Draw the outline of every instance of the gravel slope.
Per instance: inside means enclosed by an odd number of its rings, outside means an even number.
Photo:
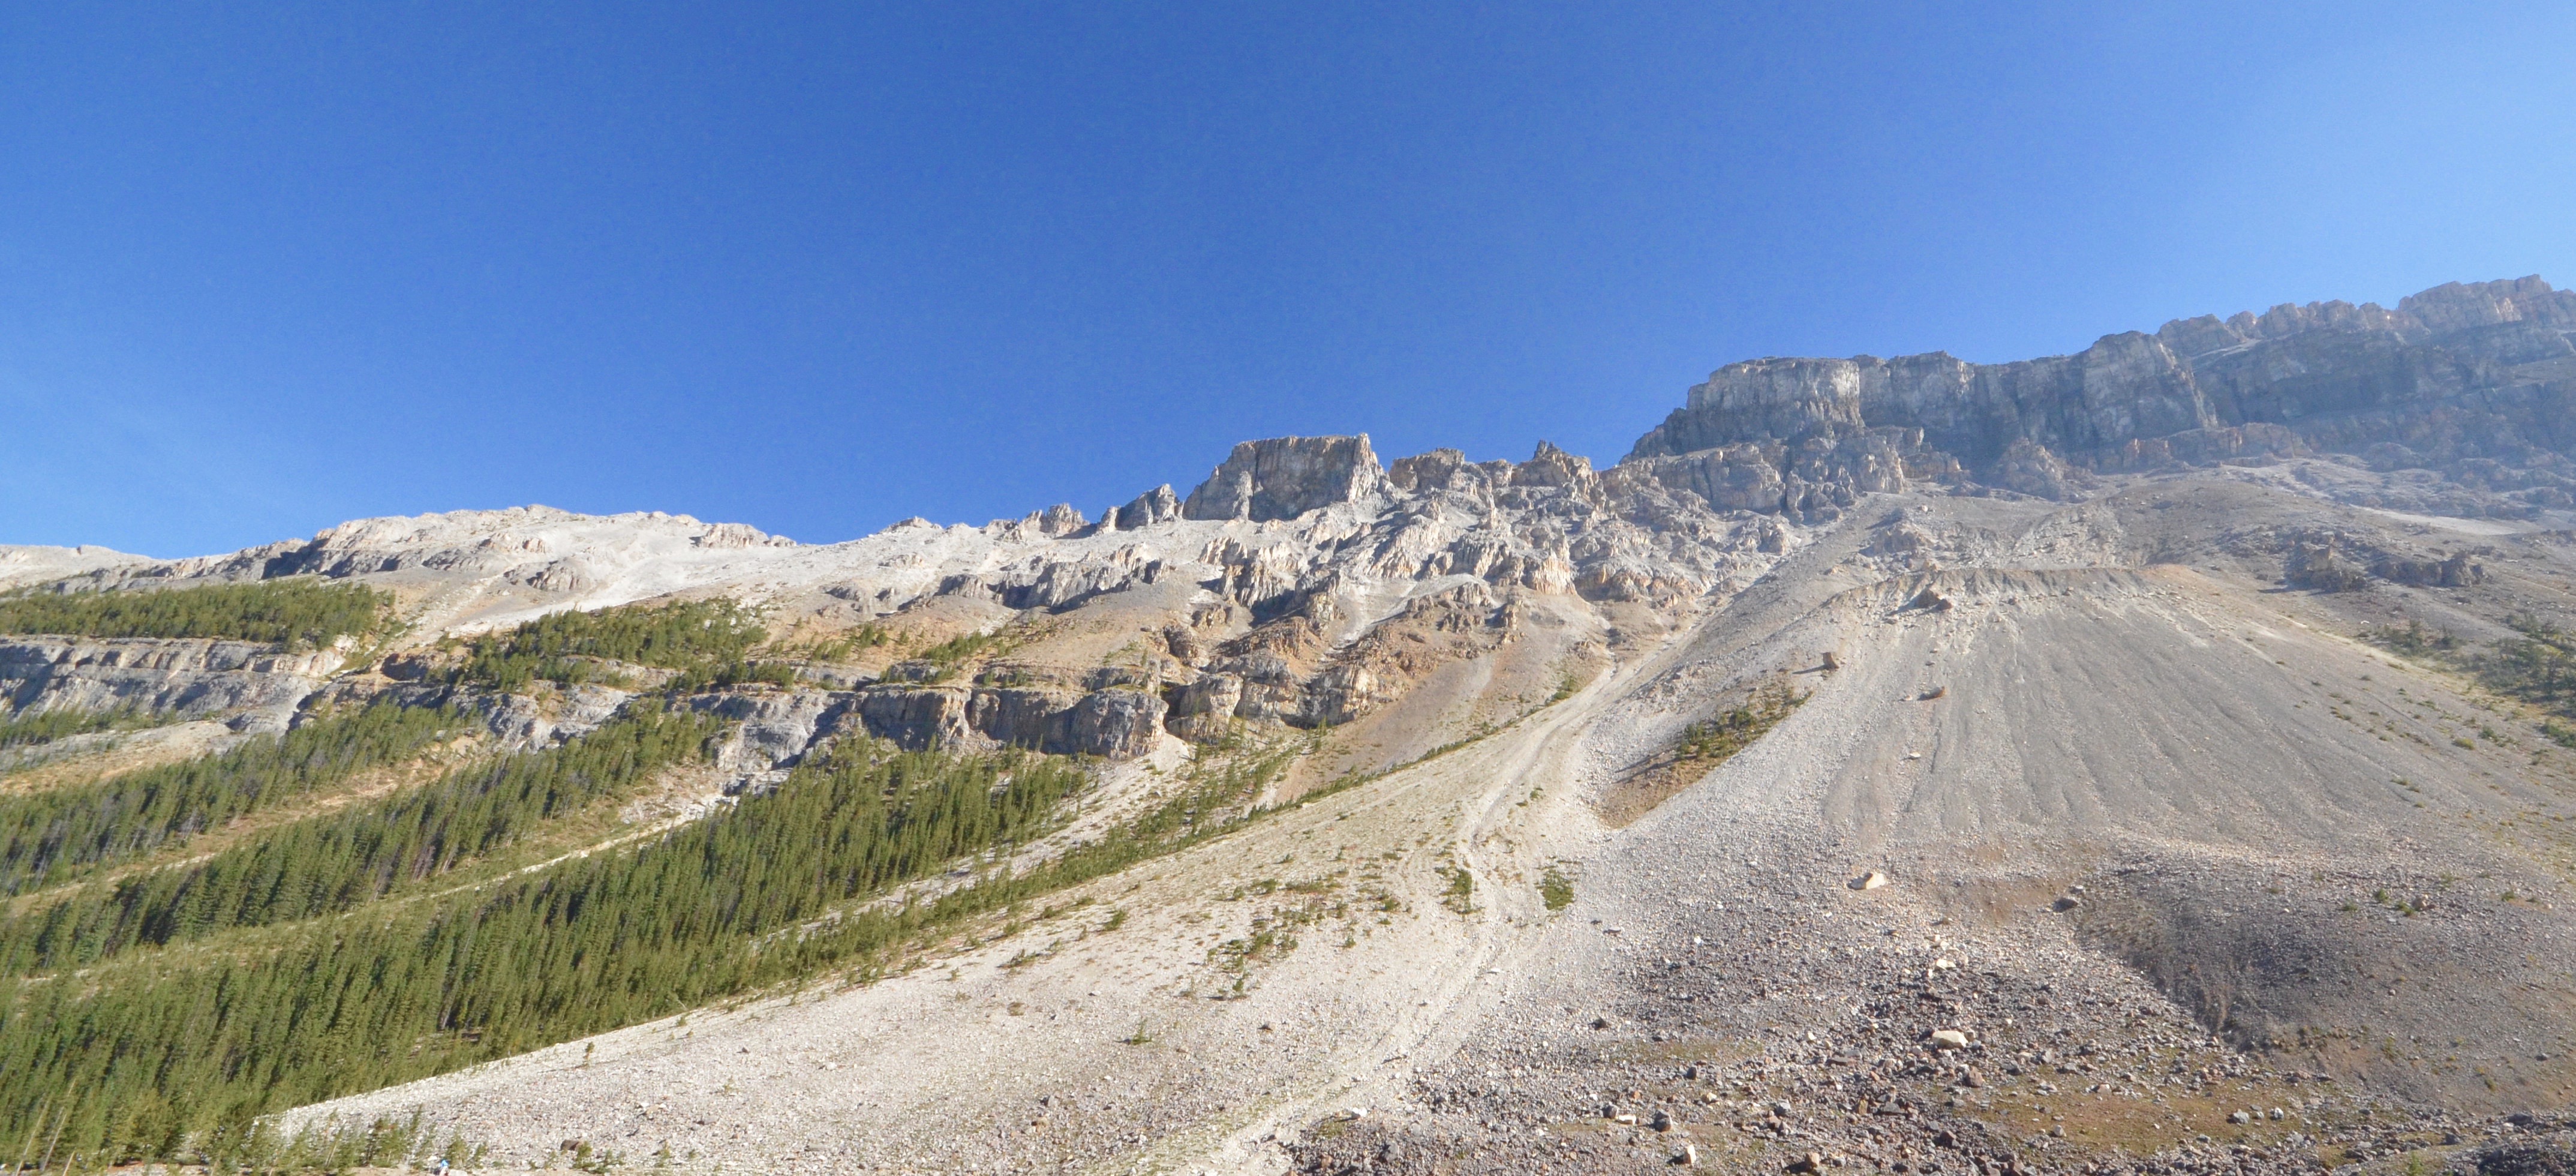
[[[2365,524],[2354,511],[2213,481],[2146,484],[2131,497],[2079,505],[1926,497],[1876,500],[1732,599],[1712,600],[1661,641],[1612,633],[1617,666],[1578,693],[1468,747],[1067,896],[1092,901],[985,943],[960,943],[897,978],[638,1027],[464,1073],[308,1109],[308,1118],[422,1111],[518,1168],[584,1140],[644,1166],[664,1146],[682,1168],[735,1171],[1631,1171],[1693,1154],[1701,1165],[1771,1171],[1803,1159],[1861,1170],[2067,1170],[2158,1155],[2173,1170],[2298,1170],[2515,1133],[2494,1115],[2566,1106],[2576,996],[2564,903],[2572,777],[2523,721],[2449,677],[2353,642],[2360,608],[2475,613],[2477,601],[2420,592],[2347,600],[2276,591],[2278,571],[2231,550],[2211,520]],[[1769,736],[1626,829],[1605,829],[1590,802],[1721,702],[1783,674],[1811,697]],[[2537,546],[2529,572],[2498,570],[2497,594],[2543,592],[2567,571]],[[1574,905],[1548,912],[1537,884],[1551,866],[1574,880]],[[2140,566],[2138,550],[2161,541],[2197,543],[2193,562]],[[1226,945],[1263,929],[1289,934],[1237,963]]]

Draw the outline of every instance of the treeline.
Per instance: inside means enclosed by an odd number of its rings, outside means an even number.
[[[598,854],[382,916],[319,920],[208,941],[209,952],[144,952],[85,971],[79,984],[43,978],[14,981],[0,1004],[0,1152],[19,1148],[47,1097],[76,1091],[63,1146],[111,1160],[175,1155],[187,1140],[277,1109],[413,1079],[699,1006],[897,944],[929,925],[1074,878],[1059,868],[1040,878],[993,879],[934,901],[835,914],[847,903],[1042,832],[1086,778],[1072,763],[1023,753],[853,755],[795,772],[776,790],[635,850]],[[1140,848],[1132,842],[1085,851],[1093,869]]]
[[[72,591],[23,589],[0,596],[0,633],[70,635],[109,638],[225,638],[304,649],[326,647],[341,637],[370,635],[390,623],[393,596],[358,584],[298,577],[250,583],[112,591]]]
[[[720,599],[557,613],[470,641],[451,679],[517,694],[539,679],[569,684],[614,680],[614,671],[599,663],[609,661],[681,671],[676,687],[687,689],[755,681],[793,682],[792,669],[752,664],[748,655],[767,638],[760,614],[733,601]]]
[[[263,833],[197,863],[140,874],[110,887],[89,887],[47,907],[0,921],[0,976],[82,967],[135,948],[198,939],[236,928],[270,925],[355,909],[406,884],[442,874],[515,843],[545,822],[629,792],[666,765],[702,758],[720,723],[703,715],[649,711],[608,724],[562,747],[450,773],[426,786]]]
[[[360,771],[409,759],[427,745],[462,730],[468,720],[454,711],[379,704],[320,719],[278,736],[260,738],[218,756],[131,772],[96,783],[0,798],[0,894],[18,894],[60,883],[88,869],[149,853],[171,843],[336,783]]]
[[[101,709],[56,708],[38,712],[0,712],[0,749],[39,744],[77,735],[109,731],[141,729],[177,721],[176,715],[150,713],[129,707]]]

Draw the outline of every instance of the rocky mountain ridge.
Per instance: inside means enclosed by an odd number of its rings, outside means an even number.
[[[302,1116],[425,1114],[516,1165],[656,1154],[691,1170],[1611,1171],[1689,1162],[1735,1171],[2304,1172],[2504,1139],[2576,1104],[2568,745],[2552,700],[2480,677],[2515,656],[2546,664],[2576,616],[2576,297],[2528,280],[2436,287],[2388,309],[2326,302],[2109,337],[2079,355],[1983,366],[1946,357],[1762,360],[1723,367],[1613,467],[1540,443],[1527,461],[1476,461],[1448,448],[1382,462],[1366,435],[1246,440],[1184,495],[1164,484],[1092,517],[1065,504],[973,527],[910,519],[848,543],[812,544],[659,512],[595,518],[541,507],[362,520],[229,555],[157,561],[89,548],[0,548],[0,591],[117,591],[277,581],[363,584],[390,594],[403,629],[296,650],[207,638],[0,637],[0,696],[11,715],[131,708],[175,718],[164,760],[376,701],[460,708],[482,723],[459,747],[494,757],[553,747],[651,707],[722,720],[710,754],[601,845],[736,811],[710,792],[794,797],[785,769],[847,747],[1079,755],[1092,783],[1063,828],[951,874],[1041,858],[1258,760],[1276,771],[1224,805],[1235,833],[924,938],[910,971],[838,977],[332,1103]],[[602,656],[505,681],[465,673],[473,641],[552,614],[709,601],[746,605],[764,630],[739,676],[709,677]],[[49,781],[122,733],[64,739]]]
[[[1758,510],[1777,496],[1792,515],[1918,482],[1956,485],[1974,480],[2047,498],[2066,498],[2084,475],[2326,453],[2356,457],[2373,470],[2430,469],[2483,495],[2482,510],[2504,518],[2576,504],[2576,341],[2576,293],[2527,279],[2440,286],[2403,299],[2396,310],[2337,301],[2172,321],[2154,332],[2110,334],[2078,354],[1984,366],[1939,353],[1884,359],[1760,359],[1721,367],[1628,455],[1670,486],[1695,490],[1712,502]]]

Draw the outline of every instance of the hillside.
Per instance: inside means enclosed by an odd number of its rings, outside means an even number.
[[[661,513],[597,518],[538,507],[371,520],[233,554],[163,562],[94,549],[0,548],[0,1144],[89,1157],[271,1160],[294,1133],[354,1164],[372,1122],[417,1123],[366,1158],[745,1171],[1604,1172],[1684,1163],[1727,1171],[2385,1171],[2576,1162],[2576,668],[2576,296],[2532,279],[2435,288],[2389,309],[2327,302],[2109,336],[2079,355],[1983,366],[1941,355],[1729,364],[1608,469],[1544,443],[1523,463],[1437,451],[1382,463],[1365,436],[1246,441],[1185,495],[1166,484],[1092,517],[1065,505],[978,527],[915,520],[829,546]]]

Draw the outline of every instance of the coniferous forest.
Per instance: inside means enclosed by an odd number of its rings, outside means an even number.
[[[450,679],[504,692],[522,692],[535,680],[576,683],[612,678],[617,672],[606,662],[681,671],[675,686],[686,689],[756,680],[792,681],[792,676],[776,669],[764,675],[746,659],[766,636],[757,613],[730,600],[675,602],[667,605],[556,613],[467,643],[462,662],[450,673]]]
[[[359,584],[295,577],[249,583],[127,591],[65,591],[30,589],[0,595],[0,633],[70,635],[109,638],[223,638],[308,650],[327,646],[343,636],[364,636],[385,627],[393,600],[389,594]]]
[[[445,692],[308,709],[286,733],[253,736],[216,755],[0,795],[0,1153],[42,1144],[102,1161],[261,1155],[260,1117],[295,1105],[394,1084],[842,970],[866,977],[962,919],[1029,900],[1231,828],[1291,756],[1279,748],[1218,757],[1164,801],[1094,839],[1012,863],[1009,852],[1061,823],[1091,777],[1079,761],[1015,750],[906,752],[859,735],[828,746],[774,787],[698,819],[621,834],[623,806],[706,764],[727,725],[684,704],[699,689],[790,677],[784,665],[753,660],[766,638],[759,614],[726,600],[564,613],[446,647]],[[382,625],[381,601],[286,584],[6,599],[13,623],[98,635],[216,635],[310,646]],[[675,671],[605,724],[559,746],[501,755],[468,710],[423,702],[594,680],[632,687],[636,668]],[[17,742],[32,744],[139,721],[117,714],[22,719]],[[963,883],[926,885],[961,862],[984,864]]]
[[[1111,845],[1032,877],[1001,876],[934,901],[846,910],[849,903],[1039,832],[1087,777],[1077,764],[1024,753],[898,753],[865,742],[724,813],[627,849],[577,858],[531,873],[404,897],[404,887],[465,864],[545,816],[617,793],[663,765],[700,755],[712,727],[690,716],[653,716],[610,726],[559,749],[460,774],[371,808],[288,824],[199,862],[101,886],[12,920],[5,932],[10,987],[0,1009],[0,1148],[15,1149],[74,1091],[62,1137],[89,1153],[144,1158],[240,1138],[260,1113],[431,1074],[678,1011],[876,953],[944,918],[1006,902],[1128,859]],[[390,895],[355,922],[329,916],[376,895]]]

